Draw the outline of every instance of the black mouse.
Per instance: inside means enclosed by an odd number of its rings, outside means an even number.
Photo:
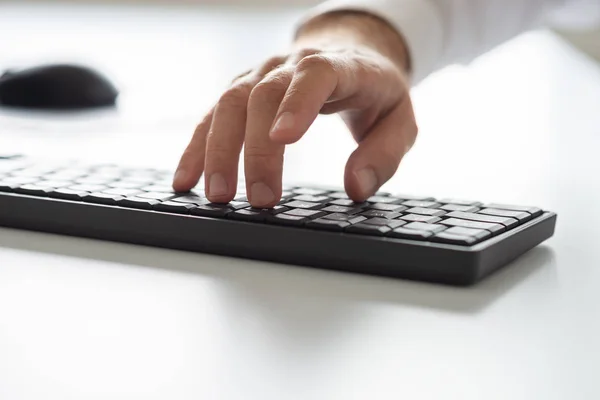
[[[118,90],[107,78],[90,67],[66,65],[48,65],[15,71],[8,70],[0,78],[0,104],[7,106],[32,109],[49,110],[73,110],[115,106],[118,95]]]

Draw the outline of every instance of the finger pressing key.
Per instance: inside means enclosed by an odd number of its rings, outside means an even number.
[[[222,96],[216,107],[211,127],[208,136],[206,148],[206,191],[208,199],[217,203],[227,203],[235,197],[237,184],[239,157],[244,141],[246,128],[247,108],[250,95],[256,84],[258,84],[266,73],[284,61],[280,56],[270,60],[257,70],[236,80],[229,89]]]
[[[284,146],[273,142],[269,135],[274,119],[280,104],[292,79],[294,71],[294,66],[285,66],[269,73],[253,90],[248,105],[248,115],[246,129],[245,158],[245,167],[246,183],[249,200],[254,207],[267,208],[275,206],[281,197],[282,187],[282,177]]]

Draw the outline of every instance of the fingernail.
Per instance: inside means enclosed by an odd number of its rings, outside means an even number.
[[[363,168],[355,173],[361,192],[366,196],[370,195],[376,191],[378,186],[378,180],[377,176],[375,172],[372,168]]]
[[[289,112],[284,112],[284,113],[280,115],[275,124],[272,130],[272,133],[289,129],[293,128],[295,123],[295,118],[293,113]]]
[[[181,184],[186,178],[186,171],[184,170],[177,170],[174,176],[173,183],[176,184]]]
[[[272,190],[265,184],[261,182],[258,182],[251,185],[250,198],[253,206],[258,207],[264,206],[268,205],[274,201],[275,196]]]
[[[228,194],[228,186],[222,174],[216,173],[211,175],[209,186],[209,196],[223,196]]]

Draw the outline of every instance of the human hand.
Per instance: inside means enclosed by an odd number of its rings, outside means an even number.
[[[284,147],[301,139],[319,114],[341,113],[358,145],[346,164],[344,183],[349,197],[356,201],[363,201],[375,193],[396,171],[403,157],[413,145],[418,131],[411,103],[404,59],[392,56],[380,46],[366,45],[359,40],[336,42],[330,32],[327,43],[322,42],[323,36],[311,33],[308,40],[301,40],[289,55],[272,58],[253,70],[236,79],[198,126],[180,161],[174,181],[174,190],[185,191],[195,186],[204,172],[207,198],[213,202],[226,203],[232,200],[236,194],[239,157],[243,146],[246,183],[249,202],[255,207],[266,208],[276,205],[281,198]]]

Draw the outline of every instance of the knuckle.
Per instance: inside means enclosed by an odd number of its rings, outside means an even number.
[[[219,105],[222,106],[237,108],[245,108],[250,94],[252,90],[252,85],[248,83],[244,82],[238,82],[231,87],[222,94],[219,100]]]
[[[297,65],[297,70],[300,72],[316,70],[323,72],[334,72],[334,67],[331,61],[326,57],[320,54],[314,54],[303,58]]]
[[[291,77],[287,71],[278,69],[267,74],[262,81],[257,84],[252,90],[250,94],[250,102],[258,102],[260,103],[272,101],[279,99],[287,89],[291,80]]]
[[[321,50],[317,48],[308,47],[298,50],[296,53],[297,56],[302,59],[316,54],[320,54]]]

